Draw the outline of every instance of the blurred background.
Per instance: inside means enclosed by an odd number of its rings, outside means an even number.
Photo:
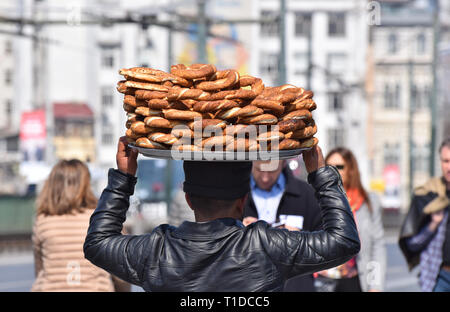
[[[118,0],[2,0],[0,7],[0,291],[28,291],[33,279],[30,237],[34,213],[34,200],[53,165],[60,159],[77,158],[89,164],[96,196],[105,188],[108,168],[115,167],[116,140],[125,133],[126,116],[122,107],[123,95],[116,91],[116,83],[123,78],[118,73],[119,68],[141,66],[169,71],[172,64],[213,63],[219,69],[234,68],[240,72],[262,78],[267,87],[287,83],[313,90],[318,109],[313,114],[319,129],[316,136],[325,153],[336,146],[348,146],[357,157],[365,187],[379,194],[382,201],[388,248],[388,291],[418,291],[415,273],[409,272],[396,244],[400,224],[408,208],[412,189],[440,172],[437,148],[444,137],[450,135],[450,35],[450,2],[443,0],[242,0],[136,0],[132,1]],[[149,231],[160,223],[171,222],[170,203],[184,180],[181,162],[140,157],[137,186],[127,222],[130,231],[136,233]],[[297,176],[304,179],[306,175],[301,159],[293,159],[288,163]]]

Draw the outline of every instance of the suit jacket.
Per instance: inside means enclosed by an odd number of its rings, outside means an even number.
[[[278,222],[281,215],[294,215],[303,217],[303,228],[300,230],[309,231],[321,230],[322,218],[320,208],[313,188],[307,183],[293,176],[292,172],[289,168],[285,167],[282,172],[286,180],[285,190],[278,206],[276,216]],[[314,283],[314,279],[312,275],[296,276],[290,279],[286,282],[284,291],[311,292],[315,291]],[[251,193],[250,193],[244,209],[244,218],[249,216],[258,218],[258,213]]]
[[[223,218],[205,222],[183,222],[178,228],[166,224],[158,227],[149,234],[141,235],[122,235],[121,231],[136,179],[117,170],[110,169],[107,188],[103,191],[97,207],[92,216],[84,245],[85,257],[96,265],[129,282],[137,285],[148,291],[281,291],[287,278],[333,267],[346,262],[359,252],[360,244],[355,222],[348,202],[343,189],[339,173],[332,167],[325,167],[309,174],[308,180],[315,188],[324,217],[322,231],[312,232],[303,231],[299,232],[272,228],[263,220],[246,227],[238,220],[230,218]]]

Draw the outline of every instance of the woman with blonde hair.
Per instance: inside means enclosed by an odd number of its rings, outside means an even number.
[[[349,149],[342,147],[338,147],[331,150],[325,158],[326,164],[336,167],[340,174],[347,197],[355,219],[361,243],[361,250],[355,257],[342,265],[328,270],[319,272],[316,284],[319,290],[341,292],[376,291],[383,291],[384,287],[386,266],[386,249],[384,243],[384,233],[381,215],[381,208],[378,202],[377,195],[368,193],[364,188],[361,181],[360,174],[357,161],[354,155]]]
[[[89,168],[79,160],[73,159],[71,160],[61,160],[54,166],[37,199],[37,212],[32,235],[35,265],[35,274],[36,278],[31,291],[130,291],[130,285],[114,277],[107,272],[95,266],[84,258],[83,245],[89,224],[89,219],[97,204],[97,200],[91,189]]]

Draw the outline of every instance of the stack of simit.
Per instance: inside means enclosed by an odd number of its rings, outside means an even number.
[[[317,129],[311,113],[316,107],[313,97],[313,92],[288,84],[275,87],[265,87],[261,79],[247,75],[240,75],[236,70],[217,70],[215,66],[210,64],[194,64],[190,66],[179,64],[171,66],[171,73],[155,69],[139,67],[119,70],[125,79],[118,82],[117,90],[124,94],[124,109],[127,113],[126,134],[128,141],[140,147],[158,149],[172,149],[193,151],[210,150],[224,150],[229,151],[244,150],[249,151],[298,149],[311,147],[319,143],[315,136]]]

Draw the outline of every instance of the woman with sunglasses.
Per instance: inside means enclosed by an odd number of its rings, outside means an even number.
[[[362,291],[383,291],[386,267],[386,252],[383,235],[384,234],[379,203],[375,194],[369,194],[364,188],[361,182],[360,175],[356,158],[349,149],[342,147],[337,147],[330,151],[326,156],[325,161],[327,165],[335,166],[340,173],[350,206],[354,215],[360,238],[361,244],[361,249],[358,255],[341,266],[324,271],[319,272],[316,279],[316,285],[319,290],[340,292],[347,291],[353,292]]]

